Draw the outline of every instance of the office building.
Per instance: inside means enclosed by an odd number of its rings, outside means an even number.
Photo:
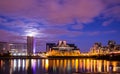
[[[47,43],[48,44],[50,44],[46,46],[51,48],[51,50],[55,50],[66,51],[76,50],[78,48],[73,44],[67,44],[67,42],[65,41],[58,41],[58,43],[57,44],[53,43],[49,43],[51,44]],[[47,48],[47,50],[48,50],[48,49]]]
[[[80,54],[80,50],[74,45],[76,44],[69,44],[65,41],[58,41],[58,43],[57,44],[53,43],[47,43],[46,45],[47,55],[50,56],[79,56]]]
[[[10,55],[15,56],[23,56],[27,55],[27,44],[25,43],[15,43],[11,42],[13,43],[5,42],[0,42],[0,54],[5,54],[10,53]]]
[[[7,53],[8,50],[9,52],[9,46],[8,42],[0,42],[0,53]]]
[[[10,51],[8,51],[12,54],[10,55],[17,56],[26,56],[27,54],[27,44],[25,43],[9,43]]]
[[[30,36],[27,36],[27,54],[29,55],[33,55],[31,54],[35,53],[35,44],[34,37]]]
[[[47,55],[50,56],[76,56],[80,55],[80,50],[74,45],[76,44],[69,44],[65,41],[58,41],[58,43],[57,44],[53,43],[47,43],[46,45]]]

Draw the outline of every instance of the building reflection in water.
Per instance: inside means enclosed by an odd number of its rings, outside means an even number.
[[[45,67],[46,71],[48,71],[49,63],[48,59],[45,59]]]
[[[41,74],[45,73],[56,74],[56,73],[60,74],[64,73],[62,74],[67,74],[79,72],[120,72],[120,62],[118,61],[111,61],[101,60],[85,59],[80,59],[74,58],[76,59],[18,59],[4,60],[0,60],[0,74],[30,74],[28,73],[33,74],[38,74],[42,73]]]

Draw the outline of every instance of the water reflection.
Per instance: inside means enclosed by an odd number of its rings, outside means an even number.
[[[76,59],[14,59],[0,60],[0,74],[43,74],[47,73],[52,74],[66,74],[79,73],[84,72],[82,73],[93,72],[120,72],[120,62],[118,61],[111,61],[101,60],[85,59],[80,59],[74,58]]]

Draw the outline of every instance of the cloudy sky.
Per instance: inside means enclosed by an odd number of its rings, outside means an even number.
[[[32,34],[35,36],[37,43],[37,51],[45,51],[45,48],[46,42],[53,42],[57,43],[59,39],[60,40],[65,40],[69,43],[73,43],[77,45],[80,49],[82,51],[88,51],[91,46],[92,46],[94,42],[100,42],[104,45],[107,45],[107,41],[109,40],[113,40],[120,44],[120,0],[0,0],[0,41],[9,42],[26,42],[26,36]]]

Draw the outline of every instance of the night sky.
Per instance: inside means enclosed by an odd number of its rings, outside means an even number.
[[[37,45],[37,51],[45,51],[45,47],[47,42],[49,43],[53,42],[57,43],[60,40],[66,40],[68,44],[69,43],[73,43],[79,47],[82,52],[89,51],[89,48],[96,42],[100,42],[104,45],[107,45],[108,40],[112,40],[116,41],[117,44],[120,44],[120,0],[0,0],[0,41],[9,42],[14,42],[21,43],[26,42],[26,36],[31,35],[31,33],[35,37]]]

